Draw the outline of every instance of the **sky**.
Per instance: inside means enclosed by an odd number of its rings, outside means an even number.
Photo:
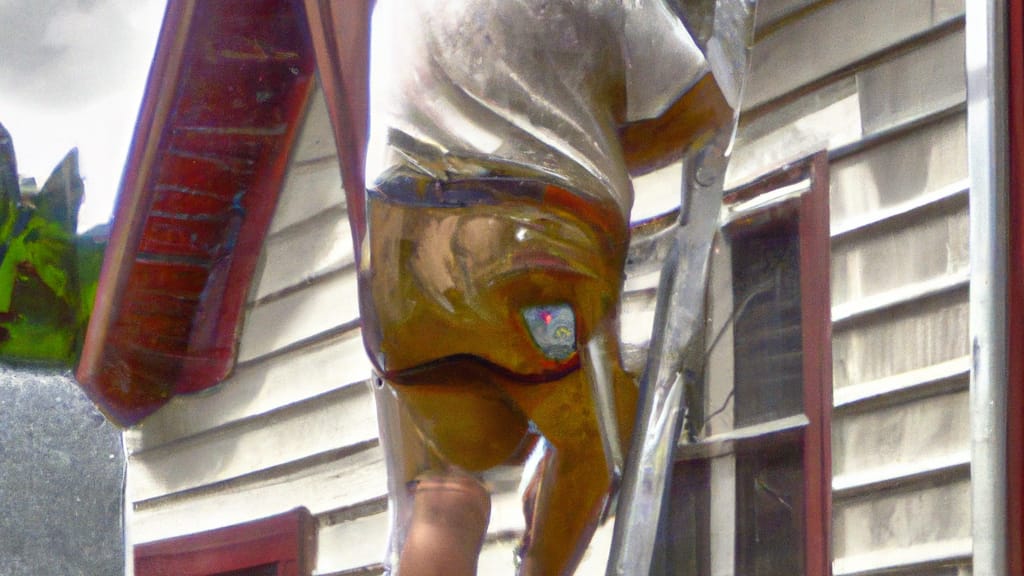
[[[39,186],[73,146],[79,149],[80,168],[85,184],[85,199],[79,215],[79,231],[84,231],[110,219],[167,0],[0,0],[0,103],[0,122],[8,129],[13,139],[20,175],[35,177]]]

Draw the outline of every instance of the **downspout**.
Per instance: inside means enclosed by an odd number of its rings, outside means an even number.
[[[968,107],[968,157],[970,181],[970,336],[972,359],[970,390],[972,457],[972,509],[973,575],[978,576],[1007,576],[1006,516],[1007,512],[1006,463],[1007,388],[1008,384],[1006,308],[1007,304],[1008,174],[1006,0],[973,0],[966,3],[966,63]]]

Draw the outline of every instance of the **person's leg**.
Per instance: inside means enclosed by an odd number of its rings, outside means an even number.
[[[578,370],[566,378],[550,383],[522,385],[518,384],[506,385],[506,390],[544,434],[546,452],[534,478],[529,482],[525,497],[527,507],[528,529],[521,547],[521,574],[528,576],[560,576],[572,573],[593,533],[610,496],[611,480],[589,383],[583,370]],[[628,445],[636,396],[635,386],[623,372],[617,371],[615,389],[621,440]]]
[[[486,533],[490,510],[490,496],[486,488],[474,478],[459,474],[450,474],[442,476],[425,475],[418,478],[410,489],[413,501],[413,508],[407,534],[400,555],[401,576],[472,576],[476,574],[477,561]]]
[[[386,563],[392,576],[417,576],[440,574],[457,576],[474,574],[478,555],[485,535],[490,508],[490,499],[487,489],[470,473],[484,470],[507,459],[518,448],[528,426],[521,412],[513,408],[498,387],[471,377],[478,370],[472,367],[447,365],[421,371],[414,377],[404,378],[402,385],[375,378],[378,421],[387,464],[391,529]]]

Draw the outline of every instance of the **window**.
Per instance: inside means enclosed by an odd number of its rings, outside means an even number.
[[[306,509],[300,508],[287,513],[235,526],[134,546],[135,574],[139,576],[307,576],[312,574],[315,558],[315,521]]]
[[[725,198],[723,234],[715,249],[709,298],[708,359],[702,386],[687,396],[698,400],[688,409],[687,442],[679,446],[663,533],[665,551],[656,564],[656,573],[683,576],[726,574],[753,576],[796,574],[826,576],[832,572],[829,546],[831,475],[830,430],[831,390],[828,193],[827,160],[824,152],[729,193]]]

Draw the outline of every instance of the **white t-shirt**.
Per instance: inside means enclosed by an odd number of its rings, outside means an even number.
[[[632,190],[617,134],[621,124],[659,116],[707,71],[706,60],[678,18],[659,0],[378,0],[374,15],[371,49],[371,123],[367,170],[368,188],[399,175],[445,180],[493,176],[527,178],[548,182],[603,202],[614,202],[626,219],[632,204]]]

